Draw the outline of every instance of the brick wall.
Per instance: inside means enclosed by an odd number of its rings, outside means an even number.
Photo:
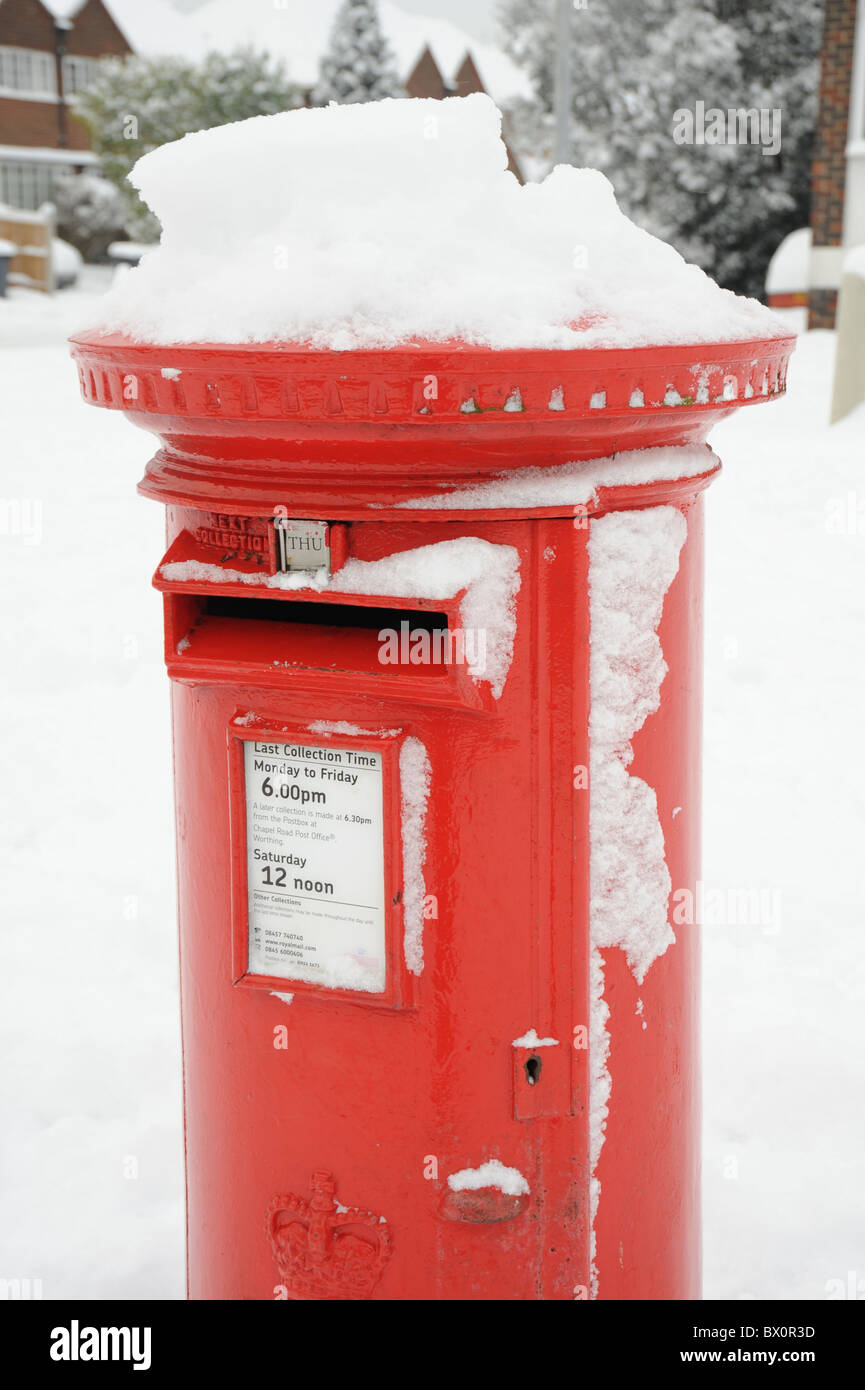
[[[132,53],[130,45],[101,0],[88,0],[73,17],[73,29],[68,33],[67,52],[72,55],[91,57],[122,56]]]
[[[0,145],[57,147],[59,134],[58,109],[57,103],[1,98],[0,103]]]
[[[0,0],[0,45],[35,49],[50,52],[54,51],[54,29],[53,18],[39,0]]]
[[[430,49],[427,46],[405,84],[407,95],[413,98],[442,99],[452,94],[446,84]]]
[[[857,6],[857,0],[825,0],[824,27],[821,54],[818,124],[812,173],[812,206],[811,221],[814,247],[836,247],[841,245],[842,236],[846,171],[846,155]],[[837,291],[822,289],[811,291],[809,299],[809,327],[834,327]]]
[[[475,63],[470,53],[467,53],[454,79],[454,85],[457,95],[464,96],[480,92],[481,93],[486,91]]]
[[[61,112],[58,101],[40,101],[2,97],[0,101],[0,143],[20,146],[57,147],[62,137]],[[0,45],[29,49],[51,54],[55,53],[55,35],[53,17],[39,0],[0,0]]]
[[[835,328],[838,294],[838,290],[820,289],[810,289],[808,303],[809,310],[808,321],[808,328]]]

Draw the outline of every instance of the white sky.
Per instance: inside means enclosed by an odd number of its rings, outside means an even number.
[[[494,15],[499,0],[395,0],[403,9],[451,21],[481,38],[496,39],[496,30]],[[189,11],[198,8],[204,0],[172,0],[178,10]]]
[[[481,38],[496,39],[496,27],[494,13],[497,7],[497,0],[396,0],[401,8],[439,18],[448,19]]]

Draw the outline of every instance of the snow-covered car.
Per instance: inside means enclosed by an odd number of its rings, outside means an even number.
[[[77,283],[83,264],[83,258],[77,249],[61,239],[54,237],[52,241],[52,258],[54,282],[55,289],[62,289],[72,287]]]
[[[803,227],[787,235],[782,241],[771,258],[766,277],[766,295],[769,306],[776,309],[807,306],[809,285],[809,261],[811,249],[812,235],[810,227]]]
[[[108,256],[113,263],[130,267],[134,267],[138,265],[142,257],[149,251],[154,249],[154,245],[128,241],[114,241],[108,247]]]
[[[9,264],[17,248],[12,242],[0,238],[0,297],[5,297]]]

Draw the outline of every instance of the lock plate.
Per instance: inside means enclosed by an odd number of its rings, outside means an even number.
[[[518,1121],[569,1114],[572,1110],[570,1102],[569,1049],[565,1043],[552,1045],[532,1046],[512,1046],[514,1115]]]
[[[330,538],[330,527],[326,522],[303,519],[293,519],[286,517],[276,517],[275,524],[277,569],[282,572],[325,569],[329,574],[331,565]]]

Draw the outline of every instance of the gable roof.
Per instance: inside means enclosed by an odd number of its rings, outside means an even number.
[[[449,95],[450,91],[438,66],[430,48],[426,46],[412,71],[405,82],[405,89],[410,97],[442,99]]]
[[[284,60],[290,77],[302,86],[311,88],[317,82],[320,59],[328,44],[332,25],[342,0],[282,0],[278,7],[273,0],[210,0],[194,11],[182,13],[167,0],[101,0],[134,51],[144,56],[174,56],[199,58],[209,51],[229,52],[243,45],[252,45]],[[414,73],[428,54],[440,74],[458,74],[452,83],[442,79],[449,91],[486,90],[500,105],[532,92],[529,79],[496,44],[479,41],[452,22],[404,10],[393,0],[378,0],[382,27],[393,49],[402,78]],[[72,20],[89,0],[42,0],[47,10],[59,19]],[[462,80],[478,82],[478,86],[461,85]],[[428,76],[434,83],[436,75],[430,70]],[[467,61],[474,76],[468,78]]]
[[[189,23],[189,16],[182,14],[167,0],[100,0],[134,52],[147,56],[198,56],[202,53],[200,36]],[[74,24],[75,17],[91,0],[43,0],[44,5],[57,19],[70,21]]]
[[[290,77],[305,87],[316,85],[319,61],[328,44],[331,28],[342,0],[282,0],[278,7],[270,0],[209,0],[186,17],[197,31],[204,47],[225,51],[250,42],[285,60]],[[379,0],[379,12],[382,28],[396,56],[398,69],[403,79],[414,70],[428,47],[441,73],[454,73],[469,48],[473,51],[484,87],[497,102],[505,103],[517,96],[530,95],[530,79],[494,44],[477,41],[463,29],[449,21],[405,10],[392,0]]]

